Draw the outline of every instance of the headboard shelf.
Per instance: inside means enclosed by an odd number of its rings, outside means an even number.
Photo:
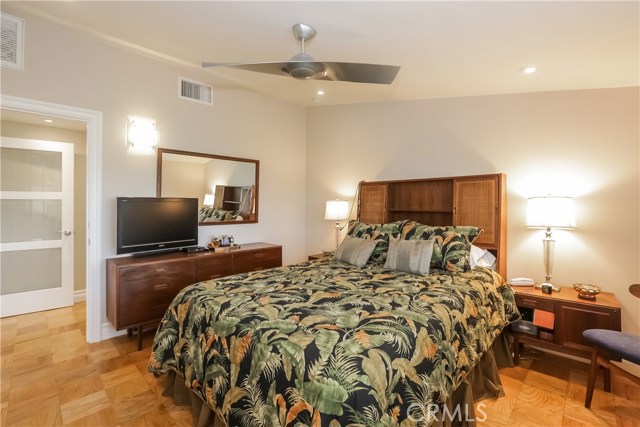
[[[407,219],[434,226],[459,225],[473,225],[485,230],[473,244],[489,250],[497,257],[497,271],[506,278],[506,174],[480,175],[401,180],[361,182],[359,190],[358,217],[359,221],[367,223],[385,223]]]

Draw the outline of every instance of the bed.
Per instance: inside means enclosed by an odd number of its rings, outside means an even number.
[[[198,283],[183,289],[170,305],[155,336],[148,369],[156,375],[168,374],[166,393],[194,407],[194,425],[299,427],[468,425],[473,423],[473,401],[502,393],[495,358],[509,358],[503,331],[509,323],[519,318],[513,293],[498,273],[490,268],[469,266],[470,245],[482,232],[475,226],[431,226],[407,219],[382,225],[351,221],[346,238],[334,257]],[[431,250],[420,252],[429,274],[415,273],[416,264],[396,262],[408,244]],[[346,250],[350,244],[359,250]]]

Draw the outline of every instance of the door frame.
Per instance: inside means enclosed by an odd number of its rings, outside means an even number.
[[[102,149],[102,112],[75,107],[8,95],[0,94],[0,104],[2,108],[30,113],[54,116],[86,122],[86,147],[87,153],[86,170],[86,217],[87,221],[86,262],[86,339],[88,343],[102,341],[102,321],[103,315],[101,291],[104,287],[103,280],[105,276],[103,269],[100,232],[101,219],[102,169],[101,159]]]

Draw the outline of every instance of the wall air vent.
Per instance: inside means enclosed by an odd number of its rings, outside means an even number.
[[[212,86],[207,85],[197,82],[188,80],[183,78],[179,78],[179,95],[181,98],[190,100],[210,105],[212,105],[212,97],[213,93]]]
[[[1,51],[2,67],[12,68],[23,71],[23,60],[24,56],[23,52],[24,44],[24,20],[5,13],[1,13],[1,24],[0,29],[1,37]]]

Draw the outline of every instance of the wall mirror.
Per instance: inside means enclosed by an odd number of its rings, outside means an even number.
[[[157,197],[187,197],[198,198],[200,207],[198,220],[200,225],[220,225],[258,222],[258,203],[259,161],[255,160],[177,150],[157,148]]]

